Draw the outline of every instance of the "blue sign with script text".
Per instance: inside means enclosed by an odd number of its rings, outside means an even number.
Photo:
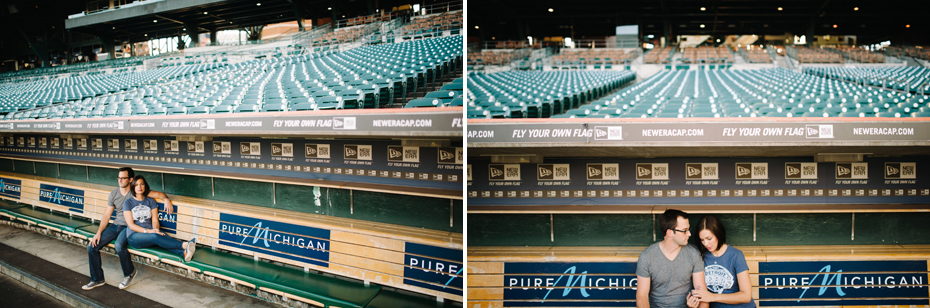
[[[221,213],[220,218],[220,243],[229,246],[316,265],[328,268],[330,244],[330,230],[310,227]]]
[[[611,262],[609,263],[506,263],[504,270],[504,306],[541,307],[561,307],[572,306],[595,307],[635,307],[635,296],[637,283],[635,262]]]
[[[444,248],[407,242],[405,246],[405,253],[404,284],[416,286],[461,296],[463,295],[463,261],[462,250]]]
[[[760,277],[759,284],[760,306],[844,306],[853,305],[860,306],[883,305],[930,305],[930,296],[927,285],[927,260],[920,261],[827,261],[805,262],[763,262],[759,264]]]
[[[84,197],[84,191],[70,188],[55,186],[56,185],[40,184],[39,201],[70,207],[69,210],[79,213],[83,213]]]
[[[5,178],[0,177],[0,196],[16,199],[20,199],[21,193],[21,180]]]

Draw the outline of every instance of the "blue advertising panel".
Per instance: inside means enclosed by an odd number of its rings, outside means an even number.
[[[459,189],[463,180],[464,149],[459,142],[448,148],[401,146],[399,141],[369,140],[301,140],[217,137],[211,141],[182,141],[174,137],[158,136],[137,136],[95,135],[79,138],[62,138],[50,135],[24,135],[5,138],[0,145],[0,153],[27,153],[31,156],[73,159],[78,156],[81,160],[126,163],[137,163],[194,169],[340,181],[446,189]],[[27,140],[40,140],[40,149],[29,149]],[[15,143],[20,139],[24,139],[22,144]],[[393,154],[404,153],[399,157]]]
[[[645,158],[639,159],[589,158],[547,159],[545,164],[516,164],[492,163],[486,159],[469,160],[467,184],[469,206],[503,205],[652,205],[705,204],[882,204],[922,204],[930,195],[930,185],[920,179],[920,174],[930,174],[930,164],[924,163],[927,157],[905,158],[868,157],[861,163],[812,162],[810,157],[764,158],[702,158]]]
[[[178,210],[176,205],[172,205],[173,209],[173,214],[168,214],[166,211],[165,204],[161,203],[157,203],[159,208],[158,217],[159,221],[160,229],[167,234],[175,235],[177,228],[177,216]]]
[[[444,248],[407,242],[405,248],[404,284],[416,286],[456,295],[463,296],[463,261],[462,250]]]
[[[330,243],[330,230],[321,229],[272,221],[240,216],[231,214],[220,213],[220,243],[224,245],[312,264],[328,268]]]
[[[21,193],[21,180],[5,178],[0,177],[0,195],[10,198],[16,199],[20,199]]]
[[[806,262],[760,262],[759,267],[759,287],[760,306],[842,306],[853,305],[860,306],[883,305],[929,305],[927,281],[927,260],[919,261],[828,261]]]
[[[84,197],[84,191],[75,189],[45,184],[40,184],[39,200],[42,202],[46,202],[69,207],[69,210],[78,213],[83,213]]]
[[[636,262],[606,262],[604,263],[506,263],[504,269],[504,306],[539,307],[564,307],[568,306],[583,307],[634,307],[637,281],[635,273],[636,269]]]

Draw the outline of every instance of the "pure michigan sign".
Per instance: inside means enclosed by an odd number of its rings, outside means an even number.
[[[460,296],[463,295],[463,268],[462,250],[452,249],[406,242],[405,248],[404,284],[426,288]]]
[[[504,272],[504,306],[531,307],[564,307],[571,306],[594,307],[635,307],[635,296],[637,281],[635,274],[636,262],[574,263],[515,263],[505,263]]]
[[[928,290],[928,264],[926,260],[918,261],[828,261],[806,262],[763,262],[759,264],[759,288],[760,306],[832,306],[915,305],[927,306],[930,302]]]
[[[229,214],[221,213],[220,218],[220,243],[228,246],[257,252],[321,266],[328,268],[330,244],[330,230],[316,228],[253,218]]]
[[[84,197],[84,191],[75,189],[45,184],[41,184],[40,187],[39,199],[40,201],[69,207],[69,210],[79,213],[83,213]]]

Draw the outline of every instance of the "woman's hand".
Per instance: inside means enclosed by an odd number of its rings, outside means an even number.
[[[697,298],[699,301],[704,302],[712,302],[716,301],[712,298],[716,295],[706,290],[700,289],[698,290],[693,290],[691,293],[692,296]]]

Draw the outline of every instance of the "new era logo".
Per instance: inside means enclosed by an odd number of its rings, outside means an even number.
[[[538,167],[539,179],[552,179],[553,175],[553,172],[551,164],[550,166],[540,166]]]
[[[598,178],[598,179],[602,176],[602,172],[600,168],[592,167],[594,166],[590,166],[586,169],[588,169],[588,178],[590,179],[594,179]]]
[[[751,178],[751,165],[747,166],[748,165],[737,165],[737,178],[745,177],[747,178]]]
[[[356,130],[356,117],[333,117],[333,129],[350,130]]]
[[[455,153],[439,149],[440,160],[443,161],[454,161],[455,157]]]
[[[403,154],[402,150],[399,150],[395,148],[389,148],[389,158],[393,159],[398,158],[402,158]]]
[[[800,169],[798,166],[794,165],[786,165],[786,176],[791,177],[799,177],[800,175]]]
[[[489,169],[490,179],[494,180],[497,179],[504,179],[504,175],[503,166],[499,164],[499,168],[498,166],[490,166]]]
[[[840,177],[848,177],[850,174],[851,176],[851,171],[849,167],[847,166],[843,166],[838,164],[837,167],[837,176]]]
[[[345,157],[348,158],[357,158],[357,153],[358,155],[356,148],[347,146],[345,149]]]
[[[595,140],[622,140],[623,138],[622,130],[622,126],[596,126],[594,129]]]
[[[833,125],[806,125],[806,138],[834,138]]]
[[[637,166],[637,177],[639,178],[643,178],[650,177],[651,173],[651,168],[647,167]]]
[[[309,156],[313,156],[317,154],[317,152],[316,145],[308,145],[306,148],[306,155]]]
[[[885,179],[916,179],[916,162],[897,162],[893,163],[885,163]]]
[[[701,170],[699,166],[698,167],[692,166],[687,166],[687,175],[689,178],[696,177],[700,178],[701,172]]]

